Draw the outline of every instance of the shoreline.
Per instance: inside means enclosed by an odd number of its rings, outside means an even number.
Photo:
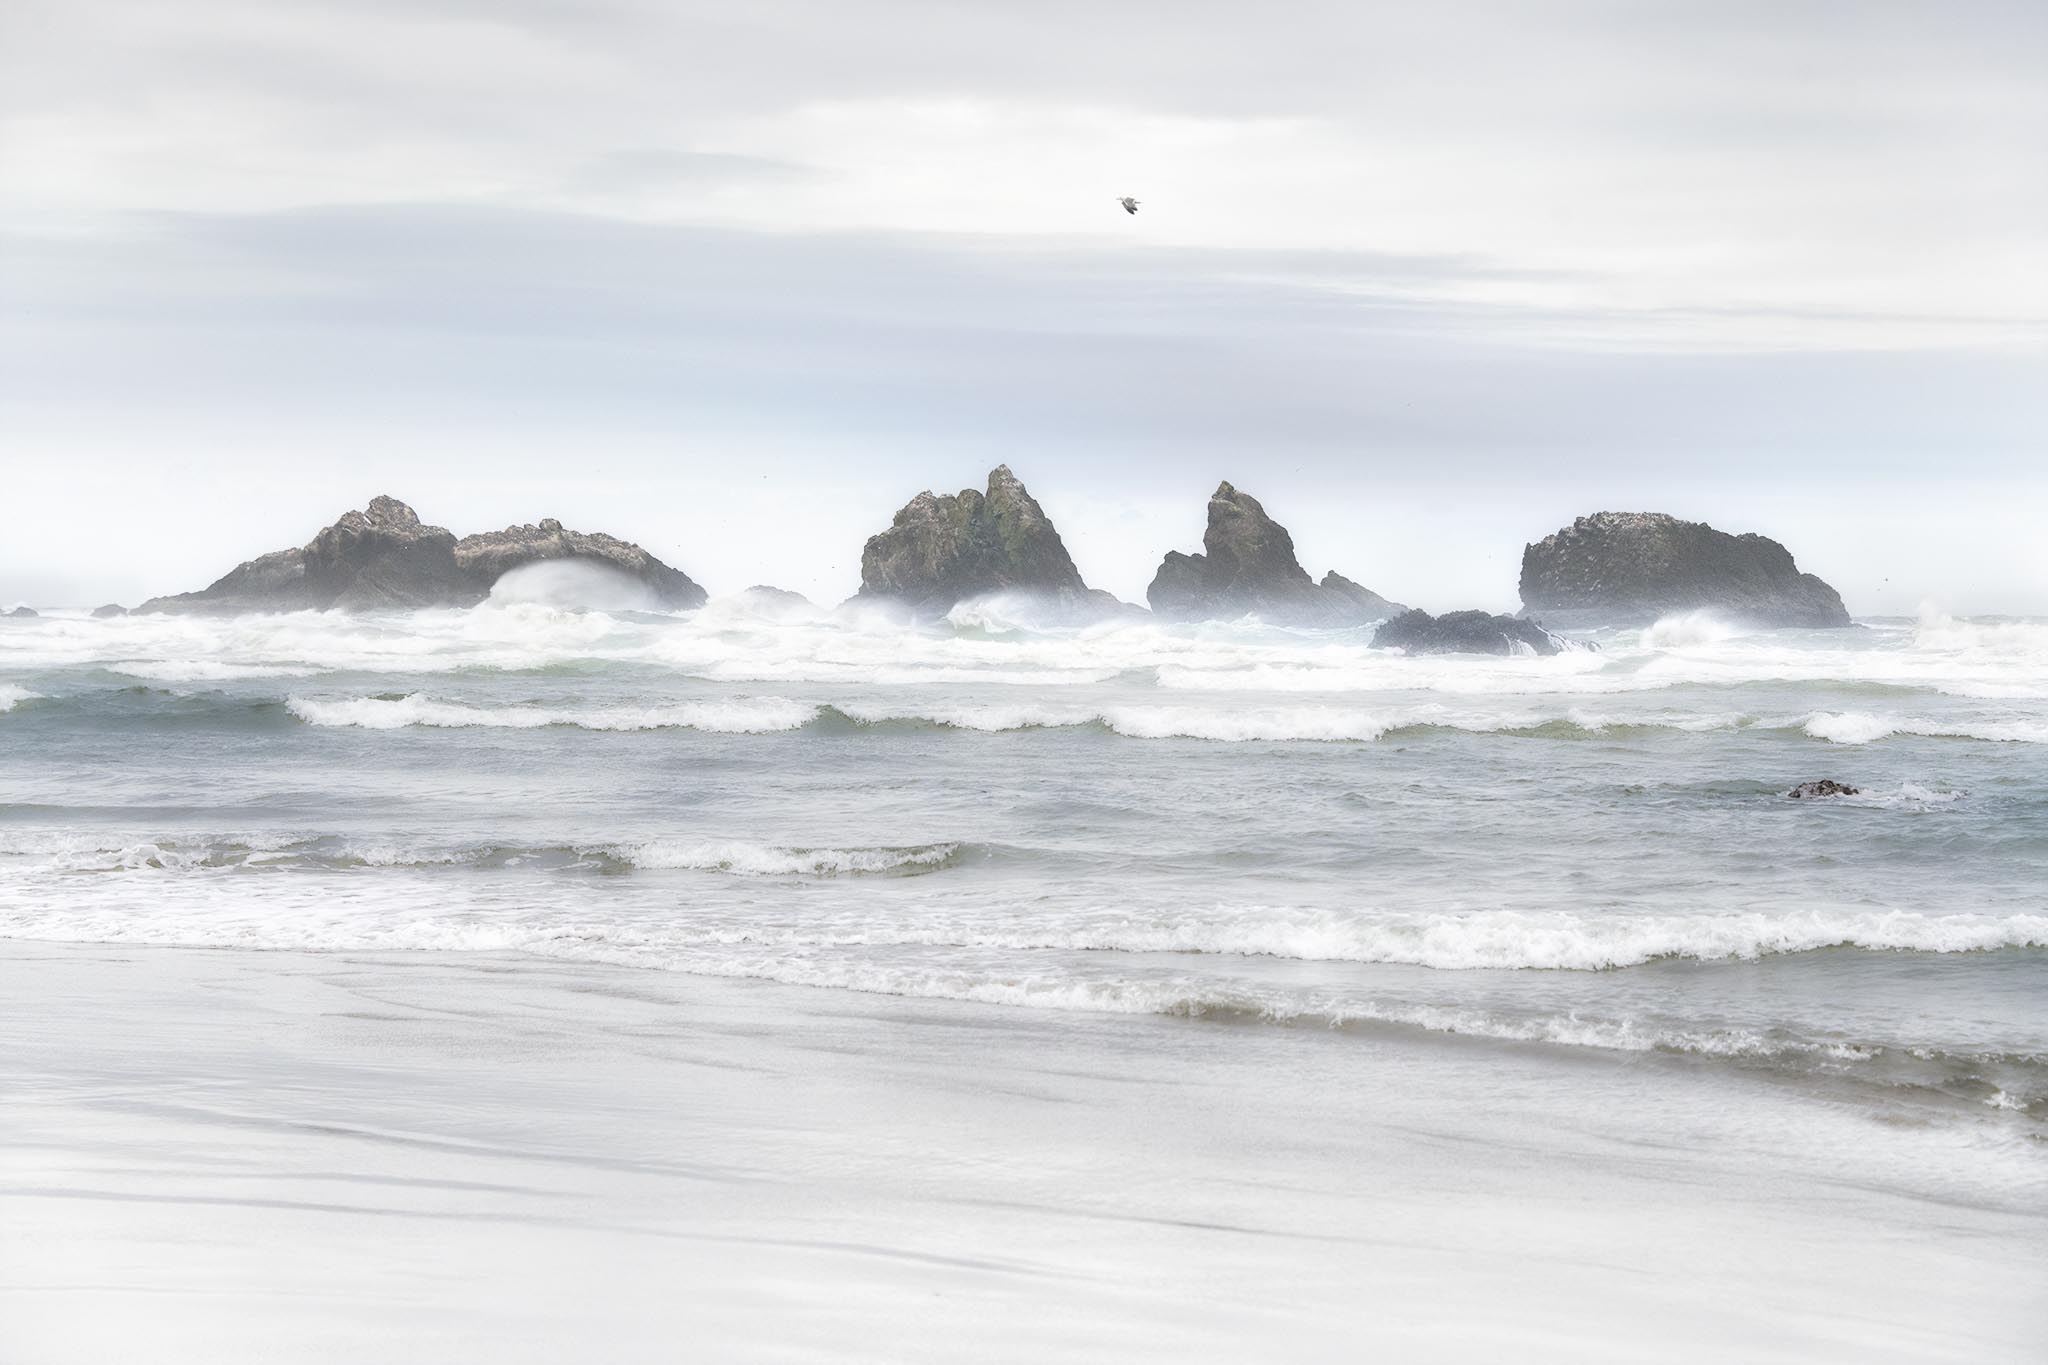
[[[23,1365],[146,1351],[153,1360],[261,1360],[287,1338],[297,1360],[564,1360],[602,1339],[609,1359],[988,1359],[1351,1359],[1379,1350],[1407,1359],[2017,1360],[2048,1330],[2048,1203],[2039,1152],[1893,1123],[1729,1079],[1470,1044],[864,995],[502,954],[318,953],[66,944],[0,941],[0,1187],[0,1354]]]

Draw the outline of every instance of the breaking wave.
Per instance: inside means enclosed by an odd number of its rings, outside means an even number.
[[[2030,720],[1994,721],[1939,720],[1864,712],[1817,712],[1806,719],[1802,728],[1810,736],[1839,744],[1864,745],[1896,735],[2009,743],[2048,743],[2048,721]]]
[[[9,711],[24,701],[36,698],[40,695],[24,688],[10,684],[0,684],[0,714]]]
[[[434,700],[421,692],[397,696],[323,700],[293,695],[286,701],[290,713],[309,725],[387,730],[411,727],[528,729],[561,726],[604,731],[628,731],[679,728],[725,733],[764,733],[796,729],[814,720],[817,707],[779,698],[686,702],[665,705],[580,708],[536,706],[487,706]]]
[[[628,843],[593,842],[532,845],[493,843],[435,845],[326,835],[261,834],[117,842],[88,835],[0,831],[0,859],[16,859],[13,874],[282,872],[295,870],[420,869],[448,867],[549,869],[619,874],[640,870],[693,870],[753,877],[830,877],[869,874],[913,875],[942,869],[985,847],[952,842],[897,846],[799,846],[744,840],[655,839]]]
[[[1641,641],[1645,648],[1665,650],[1715,644],[1734,638],[1744,632],[1738,627],[1713,611],[1699,610],[1665,616],[1642,631]]]

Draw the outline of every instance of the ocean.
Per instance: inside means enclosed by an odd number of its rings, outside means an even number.
[[[864,993],[1378,1036],[1454,1035],[1481,1044],[1641,1058],[1641,1085],[1680,1092],[1702,1068],[1886,1118],[2039,1141],[2048,1122],[2048,621],[1871,619],[1850,630],[1744,632],[1701,614],[1593,634],[1557,658],[1404,657],[1367,648],[1368,631],[1300,632],[1242,624],[1034,627],[1028,603],[982,602],[931,625],[741,593],[684,616],[565,610],[526,601],[412,615],[0,619],[0,936],[17,939],[310,951],[493,952]],[[1827,777],[1854,785],[1855,796],[1789,800],[1794,784]]]

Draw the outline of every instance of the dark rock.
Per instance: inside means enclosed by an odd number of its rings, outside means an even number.
[[[96,608],[89,615],[94,619],[105,619],[129,615],[128,610],[118,604],[109,603]]]
[[[149,599],[135,609],[137,613],[186,612],[226,615],[253,612],[274,612],[307,609],[313,606],[305,581],[305,549],[295,548],[268,553],[238,566],[203,590]]]
[[[1557,655],[1570,645],[1535,622],[1515,617],[1468,610],[1433,616],[1418,609],[1410,609],[1381,625],[1372,639],[1372,648],[1401,648],[1408,654],[1471,653],[1507,656],[1526,651],[1541,655]]]
[[[1816,576],[1799,572],[1790,553],[1781,544],[1754,533],[1733,535],[1663,514],[1603,512],[1580,519],[1541,541],[1524,547],[1520,584],[1523,610],[1564,626],[1646,624],[1670,612],[1710,609],[1741,623],[1763,626],[1837,627],[1852,624],[1838,592]]]
[[[17,607],[6,613],[7,617],[21,619],[29,619],[38,617],[39,613],[26,605]]]
[[[1844,796],[1854,796],[1859,794],[1858,788],[1829,779],[1803,782],[1786,793],[1789,799],[1811,799]]]
[[[455,537],[444,528],[423,524],[411,507],[388,496],[378,496],[365,509],[348,512],[303,547],[273,552],[242,564],[202,591],[149,600],[136,610],[222,614],[303,610],[400,610],[439,605],[466,605],[481,597],[454,560]]]
[[[303,547],[272,552],[242,564],[202,591],[150,599],[137,612],[198,612],[212,614],[306,610],[393,610],[476,605],[506,570],[546,559],[586,559],[629,573],[654,589],[666,603],[694,606],[705,600],[702,589],[640,548],[605,535],[568,532],[553,520],[470,537],[460,542],[445,528],[423,524],[409,505],[381,495],[362,510],[349,512]]]
[[[502,531],[470,535],[453,544],[454,564],[484,596],[503,574],[529,564],[552,560],[575,560],[599,564],[629,576],[647,587],[664,609],[685,610],[703,606],[708,593],[683,572],[669,566],[638,545],[601,533],[582,533],[566,529],[552,517],[534,525],[511,526]]]
[[[899,600],[921,615],[942,615],[960,602],[1001,592],[1025,593],[1045,600],[1051,607],[1081,615],[1094,615],[1126,605],[1085,585],[1053,524],[1006,464],[991,471],[985,493],[969,489],[948,496],[922,491],[894,515],[890,528],[870,538],[863,549],[860,599]]]
[[[1221,483],[1209,501],[1203,554],[1167,553],[1146,594],[1153,611],[1162,618],[1175,621],[1228,620],[1251,614],[1278,625],[1334,628],[1356,626],[1387,619],[1407,609],[1332,571],[1318,585],[1299,564],[1289,532],[1266,513],[1261,503],[1226,482]]]

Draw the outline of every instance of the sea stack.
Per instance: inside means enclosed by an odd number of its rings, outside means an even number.
[[[1471,653],[1504,656],[1517,654],[1556,655],[1570,646],[1537,623],[1516,617],[1469,610],[1434,615],[1412,608],[1379,626],[1372,641],[1373,648],[1399,648],[1409,654]]]
[[[1299,565],[1289,531],[1270,517],[1258,500],[1224,481],[1209,500],[1203,554],[1167,553],[1147,592],[1154,614],[1173,621],[1228,620],[1251,614],[1277,625],[1333,628],[1359,626],[1398,615],[1407,609],[1332,571],[1319,584]]]
[[[640,582],[664,610],[690,610],[704,605],[708,593],[685,573],[668,565],[638,545],[601,533],[584,533],[565,529],[557,519],[547,518],[535,525],[511,526],[502,531],[474,534],[454,543],[455,564],[484,595],[508,571],[541,561],[574,560],[608,568]]]
[[[1092,617],[1131,609],[1107,593],[1087,587],[1052,522],[1006,464],[990,471],[985,492],[969,489],[943,496],[924,490],[896,513],[889,528],[867,540],[862,557],[862,581],[858,599],[902,602],[924,617],[943,615],[960,602],[1001,592],[1026,593],[1065,613]]]
[[[1703,523],[1683,521],[1665,514],[1600,512],[1583,518],[1524,549],[1520,583],[1523,611],[1567,628],[1644,625],[1672,612],[1712,609],[1741,624],[1769,627],[1842,627],[1852,623],[1837,591],[1818,577],[1799,571],[1790,553],[1780,543],[1756,534],[1729,535]]]
[[[565,531],[555,520],[470,537],[460,542],[447,529],[423,523],[413,509],[397,499],[379,495],[365,509],[348,512],[302,547],[275,551],[242,564],[203,590],[146,601],[136,611],[226,614],[304,610],[392,611],[476,605],[503,573],[526,564],[553,559],[585,560],[630,574],[652,588],[666,605],[701,606],[705,593],[685,576],[634,545],[606,536]]]

